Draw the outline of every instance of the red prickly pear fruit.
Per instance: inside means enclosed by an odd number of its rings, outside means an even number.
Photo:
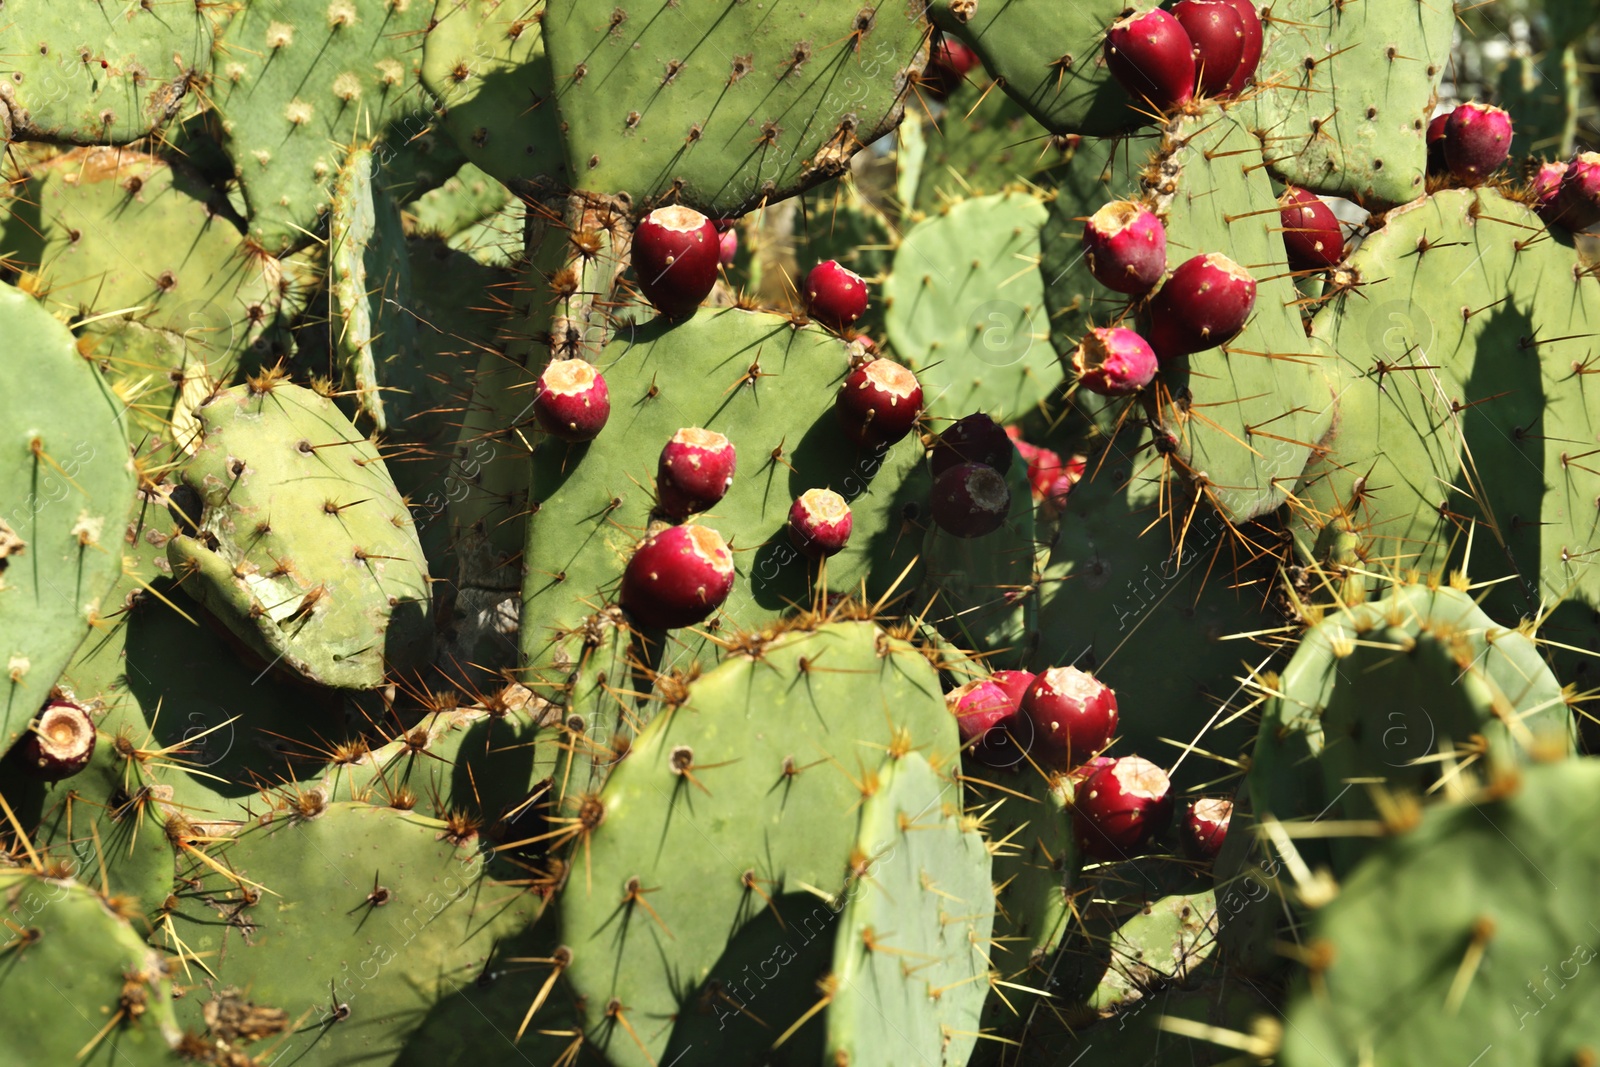
[[[1081,851],[1094,859],[1119,860],[1138,849],[1164,829],[1171,819],[1172,805],[1170,779],[1159,767],[1137,755],[1117,759],[1091,773],[1078,786],[1073,797],[1073,820]]]
[[[619,598],[622,607],[647,629],[671,629],[690,625],[705,619],[723,603],[733,588],[735,573],[732,554],[722,537],[710,528],[697,525],[670,526],[642,540],[625,568]]]
[[[1156,355],[1144,338],[1131,329],[1113,327],[1091,329],[1074,352],[1072,362],[1080,384],[1091,392],[1108,397],[1126,396],[1140,391],[1152,381],[1159,367]]]
[[[678,522],[690,515],[711,508],[724,497],[733,480],[737,459],[735,448],[725,435],[696,427],[679,429],[663,448],[659,458],[657,483],[660,511]]]
[[[1449,172],[1444,153],[1444,143],[1445,127],[1451,113],[1446,111],[1431,119],[1425,134],[1427,150],[1426,173],[1431,176],[1441,176]]]
[[[1036,678],[1034,673],[1022,670],[1002,670],[994,673],[989,679],[1006,693],[1013,711],[1020,710],[1024,697]]]
[[[975,52],[961,41],[942,35],[932,51],[927,77],[923,80],[934,99],[942,99],[958,89],[967,79],[967,75],[982,65]]]
[[[905,437],[913,428],[921,411],[923,395],[920,384],[910,370],[890,360],[877,358],[857,367],[847,375],[836,398],[836,411],[847,437],[859,446],[873,448],[890,445]]]
[[[1255,5],[1248,0],[1224,0],[1233,7],[1240,17],[1243,36],[1243,47],[1239,64],[1229,81],[1223,95],[1233,96],[1242,91],[1253,77],[1258,67],[1264,46],[1262,22]]]
[[[869,301],[866,283],[858,274],[844,267],[833,259],[817,264],[808,274],[806,282],[806,294],[808,310],[811,317],[838,331],[842,331],[852,324],[866,311]]]
[[[1006,692],[991,679],[977,679],[965,683],[945,696],[947,707],[956,718],[959,733],[963,744],[973,742],[1013,715],[1016,709]]]
[[[680,320],[690,317],[710,292],[716,281],[721,249],[715,226],[707,217],[687,207],[673,205],[652,211],[636,226],[632,242],[632,263],[639,286],[647,300],[668,320]]]
[[[88,765],[96,749],[97,735],[93,721],[84,709],[68,701],[56,699],[46,704],[35,722],[18,744],[21,754],[22,766],[31,776],[48,781],[55,781],[78,774]]]
[[[934,442],[930,455],[930,469],[935,478],[954,466],[964,463],[978,463],[1003,471],[1009,467],[1015,448],[1009,435],[985,413],[977,412],[959,419],[944,430]]]
[[[1109,745],[1117,727],[1118,711],[1114,692],[1091,674],[1070,666],[1049,669],[1039,674],[1023,699],[1022,710],[1032,720],[1040,748],[1058,769],[1067,770],[1088,760]]]
[[[981,464],[969,463],[952,467],[935,479],[931,496],[930,509],[933,520],[942,530],[959,538],[976,538],[992,533],[1003,525],[1010,509],[1011,493],[1004,476],[993,468]]]
[[[1104,205],[1086,221],[1083,234],[1086,264],[1093,277],[1108,288],[1123,294],[1142,295],[1154,287],[1165,273],[1167,260],[1167,242],[1164,226],[1153,212],[1133,201],[1119,200]]]
[[[1115,758],[1106,756],[1096,756],[1068,772],[1067,778],[1076,787],[1101,768],[1112,765],[1116,762]]]
[[[1229,258],[1218,253],[1209,253],[1188,259],[1174,270],[1154,296],[1150,310],[1151,327],[1147,339],[1161,361],[1224,344],[1240,331],[1253,309],[1256,296],[1256,283],[1250,274]]]
[[[1059,518],[1064,512],[1068,498],[1076,485],[1081,479],[1086,457],[1074,456],[1070,464],[1077,464],[1075,473],[1070,466],[1053,477],[1042,493],[1039,503],[1046,518],[1051,519]]]
[[[553,360],[540,375],[537,394],[533,402],[534,413],[541,426],[552,435],[570,442],[586,442],[598,436],[609,418],[610,408],[608,389],[603,376],[595,367],[581,359]]]
[[[1216,798],[1201,798],[1188,807],[1184,821],[1184,841],[1193,854],[1205,860],[1215,860],[1221,849],[1228,830],[1234,805],[1231,800]]]
[[[1009,425],[1004,428],[1006,434],[1023,458],[1025,462],[1031,465],[1040,451],[1039,447],[1028,442],[1023,438],[1021,426],[1015,425]]]
[[[1061,457],[1052,450],[1036,446],[1030,446],[1034,451],[1028,459],[1028,477],[1032,496],[1036,502],[1042,500],[1050,485],[1063,469]]]
[[[738,246],[738,235],[736,230],[730,229],[719,234],[719,262],[722,267],[731,267],[737,254]]]
[[[1218,96],[1226,94],[1243,58],[1246,41],[1243,20],[1238,10],[1227,0],[1180,0],[1170,10],[1191,40],[1199,90],[1205,96]]]
[[[1281,223],[1288,264],[1294,271],[1319,270],[1333,267],[1343,259],[1344,249],[1343,231],[1337,218],[1325,202],[1306,190],[1290,186],[1279,199]]]
[[[1113,76],[1136,101],[1145,101],[1162,111],[1177,107],[1192,99],[1195,80],[1193,45],[1181,24],[1166,11],[1155,10],[1116,22],[1108,29],[1104,50],[1105,61]]]
[[[1459,181],[1479,185],[1508,159],[1513,134],[1510,116],[1503,109],[1470,101],[1459,106],[1449,114],[1444,125],[1443,150],[1448,171]]]
[[[814,488],[806,491],[794,501],[788,516],[788,529],[790,538],[795,547],[811,559],[819,559],[835,555],[846,547],[852,530],[853,522],[851,511],[845,499],[834,491],[823,488]]]
[[[1586,152],[1577,155],[1569,162],[1556,193],[1550,202],[1548,218],[1573,231],[1588,230],[1600,222],[1600,152]]]
[[[1568,164],[1564,161],[1542,163],[1530,183],[1530,191],[1540,209],[1544,207],[1557,195],[1562,180],[1568,168]]]

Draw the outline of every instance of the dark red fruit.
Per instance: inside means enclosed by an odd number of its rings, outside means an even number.
[[[1290,186],[1279,199],[1281,223],[1288,264],[1295,271],[1330,269],[1343,259],[1344,249],[1343,233],[1339,221],[1327,204],[1306,190]]]
[[[1234,805],[1231,800],[1216,798],[1204,798],[1194,802],[1188,809],[1184,821],[1184,838],[1189,849],[1198,857],[1207,860],[1214,860],[1220,851],[1227,833]]]
[[[1244,25],[1239,11],[1227,0],[1180,0],[1171,8],[1171,13],[1183,27],[1192,44],[1199,91],[1206,96],[1226,95],[1242,60],[1246,44]]]
[[[1576,155],[1568,164],[1557,192],[1550,202],[1547,217],[1560,225],[1574,231],[1588,230],[1600,222],[1600,153],[1587,152]]]
[[[1003,690],[1011,701],[1013,710],[1020,710],[1024,697],[1037,676],[1031,672],[1020,670],[1002,670],[994,673],[989,679]]]
[[[961,464],[947,470],[935,480],[929,505],[933,520],[944,531],[961,538],[980,537],[998,530],[1010,512],[1011,494],[1004,476],[993,468],[980,464]]]
[[[1138,756],[1127,756],[1101,767],[1086,777],[1077,787],[1073,801],[1074,824],[1081,851],[1091,857],[1104,860],[1118,860],[1135,851],[1164,829],[1171,819],[1172,803],[1169,778],[1159,767]]]
[[[687,207],[673,205],[652,211],[636,227],[632,242],[632,264],[639,286],[647,300],[669,320],[680,320],[691,316],[715,285],[721,250],[715,226],[707,217]]]
[[[696,427],[679,429],[663,448],[659,458],[657,484],[660,510],[673,520],[681,520],[689,515],[712,507],[723,498],[731,485],[736,468],[736,450],[730,441],[722,434]]]
[[[1149,344],[1135,331],[1120,327],[1090,329],[1074,353],[1072,363],[1080,384],[1086,389],[1102,396],[1115,397],[1130,395],[1139,391],[1149,384],[1158,370],[1158,361]]]
[[[83,708],[64,700],[52,700],[43,709],[34,724],[18,743],[23,766],[31,776],[50,781],[59,780],[77,774],[87,766],[95,751],[97,736],[94,722]]]
[[[913,428],[921,411],[923,393],[915,375],[908,369],[890,360],[874,359],[852,371],[845,379],[836,400],[836,411],[847,436],[858,446],[875,448],[892,444],[906,436]]]
[[[967,76],[981,65],[979,58],[968,46],[956,39],[941,36],[933,50],[925,82],[935,99],[941,99],[954,92],[967,80]]]
[[[977,463],[992,467],[1003,472],[1009,468],[1012,456],[1016,450],[1008,433],[987,415],[980,412],[967,415],[951,424],[934,442],[930,455],[930,469],[935,478],[954,466],[964,463]]]
[[[552,435],[574,443],[593,440],[605,426],[610,414],[609,394],[604,378],[595,367],[581,359],[554,360],[545,368],[538,381],[538,390],[533,402],[534,413],[541,426]]]
[[[1086,264],[1092,276],[1102,284],[1119,293],[1141,295],[1154,287],[1165,273],[1167,260],[1167,242],[1164,226],[1152,211],[1132,201],[1117,200],[1100,207],[1085,223],[1083,238]]]
[[[844,498],[834,491],[823,488],[815,488],[805,491],[793,504],[788,515],[788,529],[792,543],[804,554],[813,559],[819,559],[835,555],[846,547],[851,533],[853,521],[850,509]]]
[[[1236,95],[1245,88],[1257,70],[1264,46],[1262,22],[1255,6],[1248,0],[1226,0],[1239,15],[1244,39],[1240,62],[1226,88],[1225,95]]]
[[[1049,755],[1056,769],[1066,770],[1084,762],[1109,745],[1117,727],[1118,711],[1114,692],[1089,673],[1073,667],[1050,668],[1039,674],[1023,699],[1022,710],[1033,722],[1041,749]]]
[[[1146,102],[1163,111],[1182,105],[1192,99],[1195,80],[1193,45],[1181,24],[1167,12],[1156,10],[1115,22],[1108,30],[1104,50],[1105,61],[1113,76],[1136,101]]]
[[[1443,148],[1447,168],[1453,177],[1464,183],[1477,184],[1482,182],[1505,162],[1509,155],[1512,136],[1512,125],[1509,115],[1501,108],[1470,102],[1459,106],[1450,113],[1444,125]]]
[[[1249,273],[1223,254],[1210,253],[1191,258],[1174,270],[1154,296],[1150,310],[1151,327],[1146,337],[1160,360],[1201,351],[1225,343],[1240,331],[1253,309],[1256,295],[1256,283]]]
[[[1445,125],[1451,114],[1447,112],[1436,116],[1431,120],[1426,130],[1427,158],[1426,173],[1433,176],[1441,176],[1449,172],[1444,152],[1444,141]]]
[[[719,234],[719,264],[724,267],[731,267],[737,254],[738,246],[738,235],[736,230],[730,229]]]
[[[843,331],[852,324],[866,311],[869,301],[866,283],[859,275],[833,260],[828,260],[816,265],[807,276],[806,293],[808,312],[812,318],[838,331]]]
[[[1563,161],[1542,163],[1530,184],[1529,191],[1534,199],[1534,209],[1548,226],[1556,223],[1554,205],[1559,192],[1561,183],[1569,165]]]
[[[715,530],[699,525],[671,526],[643,539],[626,566],[621,585],[620,603],[643,627],[661,629],[684,627],[705,619],[723,603],[733,588],[735,573],[732,554],[722,537]]]
[[[964,745],[979,738],[1014,714],[1016,709],[1006,692],[991,679],[977,679],[968,682],[946,695],[947,707],[956,717],[959,734]]]

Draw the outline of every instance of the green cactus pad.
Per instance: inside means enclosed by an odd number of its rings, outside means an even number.
[[[1128,4],[1120,0],[1098,0],[1064,7],[1049,0],[1012,0],[999,4],[956,0],[934,0],[929,15],[940,28],[968,44],[1006,92],[1052,132],[1108,136],[1120,133],[1149,120],[1136,109],[1149,106],[1131,99],[1101,61],[1106,29],[1130,8],[1150,9],[1151,3]]]
[[[780,893],[811,892],[830,902],[841,894],[856,833],[855,815],[888,750],[917,751],[937,765],[954,759],[957,743],[954,720],[945,709],[934,669],[918,651],[865,623],[838,623],[814,631],[792,630],[763,645],[757,658],[736,655],[689,685],[684,703],[655,717],[582,815],[577,797],[563,816],[575,840],[570,878],[559,900],[561,939],[573,952],[567,978],[590,1005],[616,1004],[640,1043],[614,1018],[591,1012],[589,1036],[618,1067],[658,1062],[668,1040],[667,1019],[700,993],[727,939]]]
[[[1557,1067],[1586,1062],[1600,1049],[1600,1021],[1587,1007],[1589,968],[1600,949],[1592,897],[1578,888],[1600,880],[1600,855],[1590,846],[1592,813],[1600,803],[1600,762],[1570,760],[1528,770],[1481,795],[1427,812],[1416,829],[1380,844],[1344,881],[1336,898],[1314,915],[1302,936],[1309,951],[1327,963],[1314,974],[1314,988],[1299,980],[1289,1002],[1278,1061],[1289,1067],[1466,1061],[1490,1048],[1507,1063]]]
[[[1283,819],[1317,811],[1327,820],[1378,820],[1380,811],[1364,782],[1420,797],[1446,774],[1447,765],[1429,757],[1451,752],[1463,763],[1475,753],[1495,766],[1528,760],[1530,752],[1572,751],[1573,721],[1559,683],[1528,636],[1496,625],[1466,593],[1449,588],[1406,586],[1380,601],[1332,611],[1306,634],[1267,701],[1249,772],[1253,808]],[[1367,848],[1368,838],[1334,838],[1328,847],[1341,871]]]
[[[1104,1014],[1121,1014],[1142,1007],[1141,1001],[1155,990],[1169,984],[1191,984],[1217,947],[1218,913],[1214,892],[1206,890],[1194,893],[1167,896],[1148,902],[1113,931],[1108,944],[1110,964],[1088,1004]],[[1144,887],[1135,882],[1135,891]]]
[[[833,1060],[863,1067],[919,1062],[965,1064],[979,1035],[979,1015],[987,995],[994,909],[989,856],[983,837],[960,826],[960,787],[916,753],[887,761],[878,774],[879,790],[862,804],[860,827],[852,856],[853,875],[836,938],[832,979],[838,984],[828,1011],[828,1046]]]
[[[1340,356],[1357,389],[1369,392],[1381,384],[1391,397],[1426,392],[1426,421],[1385,418],[1379,429],[1409,468],[1402,477],[1380,466],[1364,483],[1358,508],[1351,509],[1356,479],[1372,468],[1369,449],[1336,439],[1344,469],[1313,468],[1304,485],[1297,535],[1303,548],[1336,540],[1321,529],[1358,535],[1357,555],[1375,562],[1396,558],[1396,569],[1438,574],[1459,566],[1477,576],[1517,575],[1491,590],[1486,607],[1499,618],[1534,617],[1542,604],[1569,599],[1591,608],[1600,602],[1600,572],[1590,562],[1597,521],[1600,480],[1583,457],[1600,416],[1600,394],[1584,384],[1592,365],[1592,336],[1600,326],[1600,283],[1568,246],[1551,238],[1531,210],[1491,190],[1445,190],[1393,213],[1350,259],[1355,287],[1319,312],[1312,329]],[[1459,433],[1464,463],[1452,466],[1448,441]],[[1444,368],[1440,373],[1404,370],[1415,359]],[[1426,432],[1429,440],[1409,445],[1404,438]]]
[[[247,5],[229,20],[212,58],[210,94],[228,135],[227,147],[250,210],[250,236],[274,255],[304,244],[328,204],[337,170],[356,141],[382,133],[391,120],[421,111],[423,104],[418,75],[421,59],[420,42],[434,8],[421,0],[390,0],[380,6],[361,5],[352,0],[330,0],[326,5],[269,0]]]
[[[143,136],[177,115],[197,70],[206,67],[212,43],[211,16],[200,6],[108,8],[102,6],[65,8],[48,0],[13,0],[4,11],[8,43],[0,71],[5,89],[0,90],[0,131],[6,140],[36,140],[82,144],[120,144]]]
[[[385,666],[404,671],[427,660],[430,650],[428,574],[411,519],[376,452],[329,400],[301,387],[279,384],[258,394],[255,386],[241,386],[219,393],[199,409],[203,437],[181,475],[205,499],[200,536],[175,536],[168,545],[169,559],[184,588],[261,655],[324,685],[367,689],[383,683]]]
[[[1179,757],[1180,745],[1195,743],[1206,751],[1228,755],[1248,746],[1251,730],[1233,714],[1244,702],[1239,677],[1268,658],[1257,644],[1228,638],[1278,625],[1263,603],[1273,575],[1269,568],[1250,563],[1222,517],[1162,496],[1161,457],[1123,434],[1112,440],[1103,467],[1100,453],[1089,456],[1086,474],[1069,495],[1059,534],[1041,579],[1040,640],[1032,668],[1074,665],[1092,673],[1116,692],[1121,714],[1120,742],[1111,755],[1140,754],[1166,767]],[[1176,788],[1215,777],[1218,768],[1192,752],[1182,766]]]
[[[524,189],[566,186],[568,174],[554,102],[550,63],[546,56],[539,8],[509,0],[439,0],[423,46],[421,79],[439,107],[439,124],[470,162],[501,181]]]
[[[391,123],[384,140],[373,148],[381,170],[379,182],[390,196],[400,205],[410,205],[429,192],[442,186],[465,165],[466,160],[452,139],[432,125],[420,125],[414,112]]]
[[[131,149],[91,146],[62,153],[27,170],[17,188],[26,203],[4,224],[0,247],[20,267],[38,276],[34,287],[52,310],[73,317],[123,311],[146,327],[180,334],[231,373],[231,364],[280,309],[277,263],[247,254],[244,237],[221,198],[195,171]],[[160,378],[165,368],[141,367],[131,358],[113,379]]]
[[[93,890],[76,882],[43,877],[26,870],[0,871],[0,904],[10,920],[2,947],[8,963],[0,969],[0,992],[6,1002],[6,1046],[28,1062],[128,1067],[171,1064],[180,1032],[174,1018],[171,982],[166,959],[145,944],[142,937]]]
[[[596,441],[571,448],[553,440],[541,442],[535,460],[523,611],[522,646],[526,662],[537,671],[557,662],[556,645],[598,607],[613,599],[627,560],[647,527],[659,450],[680,427],[702,427],[726,434],[738,451],[738,469],[728,496],[694,521],[718,531],[733,549],[737,574],[732,592],[717,618],[723,633],[760,627],[793,607],[810,604],[817,568],[791,547],[785,530],[793,500],[810,487],[830,487],[850,501],[854,525],[848,548],[826,562],[829,589],[858,591],[864,578],[874,596],[894,581],[917,554],[920,535],[904,530],[898,489],[920,464],[922,448],[912,434],[880,455],[857,448],[840,434],[832,408],[849,361],[846,345],[814,325],[797,328],[778,316],[730,309],[700,312],[677,327],[655,322],[621,332],[598,358],[611,395],[611,420]],[[673,656],[710,657],[716,648],[697,633],[709,623],[672,632]]]
[[[739,215],[763,202],[779,201],[844,170],[855,151],[894,127],[900,120],[912,73],[923,69],[928,55],[926,24],[912,7],[889,5],[864,7],[855,0],[819,0],[803,10],[727,5],[715,10],[682,8],[673,0],[633,0],[606,13],[581,0],[552,0],[543,11],[544,38],[573,186],[605,194],[628,193],[640,208],[670,197],[714,217]]]
[[[0,618],[0,749],[8,749],[37,713],[74,652],[103,612],[111,610],[104,602],[121,572],[120,538],[136,488],[120,406],[93,368],[78,354],[71,333],[22,291],[0,284],[0,331],[7,339],[3,358],[13,382],[27,381],[27,387],[0,391],[0,424],[6,435],[0,474]]]
[[[472,164],[467,164],[440,186],[429,191],[406,206],[408,232],[420,235],[451,238],[492,217],[512,200],[512,192],[497,180]]]
[[[1280,0],[1263,13],[1264,49],[1256,74],[1257,89],[1245,95],[1236,109],[1261,137],[1273,171],[1286,182],[1326,194],[1347,197],[1373,209],[1403,203],[1423,194],[1426,156],[1425,130],[1441,79],[1450,64],[1454,14],[1451,6],[1420,3],[1377,5],[1328,4],[1315,0]]]
[[[296,1024],[279,1053],[307,1067],[363,1061],[390,1062],[441,996],[480,973],[497,940],[523,928],[539,915],[539,897],[499,881],[518,872],[495,863],[476,837],[458,841],[445,823],[400,810],[321,800],[302,815],[275,813],[227,841],[206,846],[215,866],[192,859],[187,865],[198,886],[181,890],[169,925],[151,940],[174,953],[179,941],[206,962],[221,983],[249,988],[253,1002],[281,1010]],[[178,1002],[180,1020],[199,1031],[207,996],[197,993]]]
[[[1061,384],[1060,363],[1050,341],[1050,326],[1039,262],[1039,232],[1048,215],[1043,205],[1029,194],[1007,193],[965,201],[909,230],[896,252],[893,269],[884,287],[886,329],[894,351],[919,373],[930,415],[954,418],[984,410],[1003,423],[1023,416]]]

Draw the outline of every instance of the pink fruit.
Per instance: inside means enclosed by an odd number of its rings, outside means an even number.
[[[1086,777],[1076,789],[1073,801],[1074,825],[1081,850],[1089,856],[1104,860],[1117,860],[1138,849],[1170,822],[1172,804],[1169,778],[1159,767],[1138,756],[1127,756],[1101,767]]]
[[[1246,42],[1243,21],[1239,11],[1227,0],[1181,0],[1172,7],[1172,13],[1190,38],[1200,91],[1208,97],[1226,94],[1243,58]]]
[[[1239,15],[1244,39],[1240,62],[1226,88],[1225,95],[1236,95],[1244,89],[1257,70],[1263,49],[1263,31],[1260,17],[1254,4],[1247,0],[1226,0]]]
[[[834,491],[822,487],[806,490],[793,504],[788,515],[788,530],[792,543],[803,553],[814,560],[834,555],[846,547],[851,533],[853,521],[850,509],[844,498]]]
[[[1568,168],[1568,164],[1564,161],[1542,163],[1531,182],[1530,190],[1539,205],[1543,206],[1553,199],[1559,189],[1562,180]]]
[[[673,205],[652,211],[636,227],[632,242],[632,264],[641,292],[668,320],[679,320],[691,316],[714,286],[721,254],[721,247],[715,226],[707,217],[687,207]]]
[[[1573,231],[1587,230],[1600,222],[1600,153],[1586,152],[1576,155],[1568,164],[1557,192],[1550,202],[1548,218]]]
[[[1066,777],[1076,786],[1103,767],[1110,766],[1116,762],[1115,758],[1107,756],[1096,756],[1070,771]]]
[[[1090,329],[1072,356],[1073,366],[1083,387],[1101,396],[1118,397],[1136,393],[1149,384],[1158,370],[1158,361],[1149,344],[1135,331],[1120,327]]]
[[[1081,478],[1083,457],[1073,457],[1080,464],[1077,473],[1071,473],[1065,470],[1053,477],[1040,496],[1039,503],[1046,518],[1057,518],[1064,513],[1067,500],[1075,486]]]
[[[1459,106],[1449,114],[1444,125],[1443,150],[1448,171],[1459,181],[1475,184],[1482,182],[1505,162],[1509,155],[1512,136],[1512,125],[1509,115],[1501,108],[1470,102]]]
[[[1214,860],[1220,851],[1227,833],[1234,805],[1231,800],[1216,798],[1204,798],[1194,802],[1188,809],[1184,822],[1184,834],[1186,842],[1195,855],[1207,860]]]
[[[1192,99],[1195,77],[1192,43],[1179,21],[1164,11],[1155,10],[1115,22],[1107,32],[1104,55],[1107,66],[1120,84],[1137,101],[1144,101],[1163,111],[1182,105]]]
[[[980,412],[971,414],[958,420],[945,429],[934,442],[930,455],[930,469],[935,478],[950,468],[962,463],[977,463],[992,467],[1003,472],[1010,466],[1011,458],[1016,449],[1007,433],[987,415]]]
[[[1013,710],[1020,710],[1023,699],[1036,678],[1032,672],[1021,670],[1002,670],[994,673],[989,680],[1000,687],[1008,695]]]
[[[738,235],[736,230],[729,229],[720,233],[719,238],[719,262],[722,267],[731,267],[737,254],[738,246]]]
[[[538,390],[533,402],[534,413],[541,426],[552,435],[571,442],[589,441],[598,436],[608,420],[610,412],[609,394],[604,378],[595,367],[581,359],[554,360],[545,368],[538,381]]]
[[[972,742],[1013,715],[1016,709],[1003,689],[990,679],[977,679],[968,682],[946,695],[947,707],[956,717],[959,734],[963,743]]]
[[[933,51],[928,69],[929,76],[925,81],[930,87],[935,98],[940,99],[957,90],[966,80],[968,75],[981,65],[978,56],[967,45],[956,39],[941,36]]]
[[[660,511],[674,520],[681,520],[689,515],[712,507],[724,497],[733,480],[737,459],[735,448],[725,435],[696,427],[679,429],[663,448],[659,458],[657,483]]]
[[[1031,445],[1032,455],[1028,457],[1028,477],[1032,496],[1036,501],[1041,500],[1053,480],[1059,475],[1063,468],[1063,463],[1059,454],[1049,449]]]
[[[1104,205],[1086,221],[1083,234],[1086,264],[1090,272],[1100,283],[1117,292],[1132,295],[1141,295],[1154,287],[1165,273],[1167,260],[1167,244],[1164,226],[1150,210],[1132,201],[1118,200]]]
[[[1227,342],[1241,330],[1254,306],[1257,285],[1249,273],[1226,256],[1215,252],[1190,258],[1174,270],[1154,296],[1150,310],[1151,328],[1146,338],[1161,360],[1201,351]]]
[[[1445,159],[1443,143],[1446,123],[1450,116],[1449,111],[1431,118],[1425,134],[1427,149],[1426,173],[1430,175],[1439,176],[1447,174],[1449,169]]]
[[[1011,494],[1003,475],[992,468],[981,464],[969,463],[950,468],[935,479],[930,501],[930,510],[934,522],[944,531],[961,538],[980,537],[998,530],[1010,512]]]
[[[1340,223],[1326,203],[1306,190],[1290,186],[1279,199],[1281,223],[1288,264],[1295,271],[1320,270],[1332,267],[1343,259],[1344,241]]]
[[[18,743],[23,767],[32,776],[51,782],[77,774],[87,766],[95,751],[97,736],[93,721],[84,709],[73,703],[57,699],[46,704],[34,724]]]
[[[1117,727],[1118,711],[1114,692],[1089,673],[1070,666],[1049,669],[1038,675],[1023,700],[1022,710],[1033,721],[1041,750],[1049,754],[1056,769],[1066,770],[1086,761],[1109,745]]]
[[[899,441],[912,430],[921,411],[923,393],[915,375],[908,369],[892,361],[879,358],[866,363],[852,371],[846,377],[836,398],[836,411],[847,437],[860,447],[881,447]]]
[[[832,259],[818,264],[808,274],[806,282],[806,294],[808,309],[811,317],[840,332],[853,323],[866,311],[869,302],[866,284],[861,277]]]
[[[672,526],[644,538],[625,567],[619,598],[621,605],[645,628],[662,629],[684,627],[705,619],[723,603],[731,591],[735,575],[732,553],[721,536],[710,528],[697,525]]]

